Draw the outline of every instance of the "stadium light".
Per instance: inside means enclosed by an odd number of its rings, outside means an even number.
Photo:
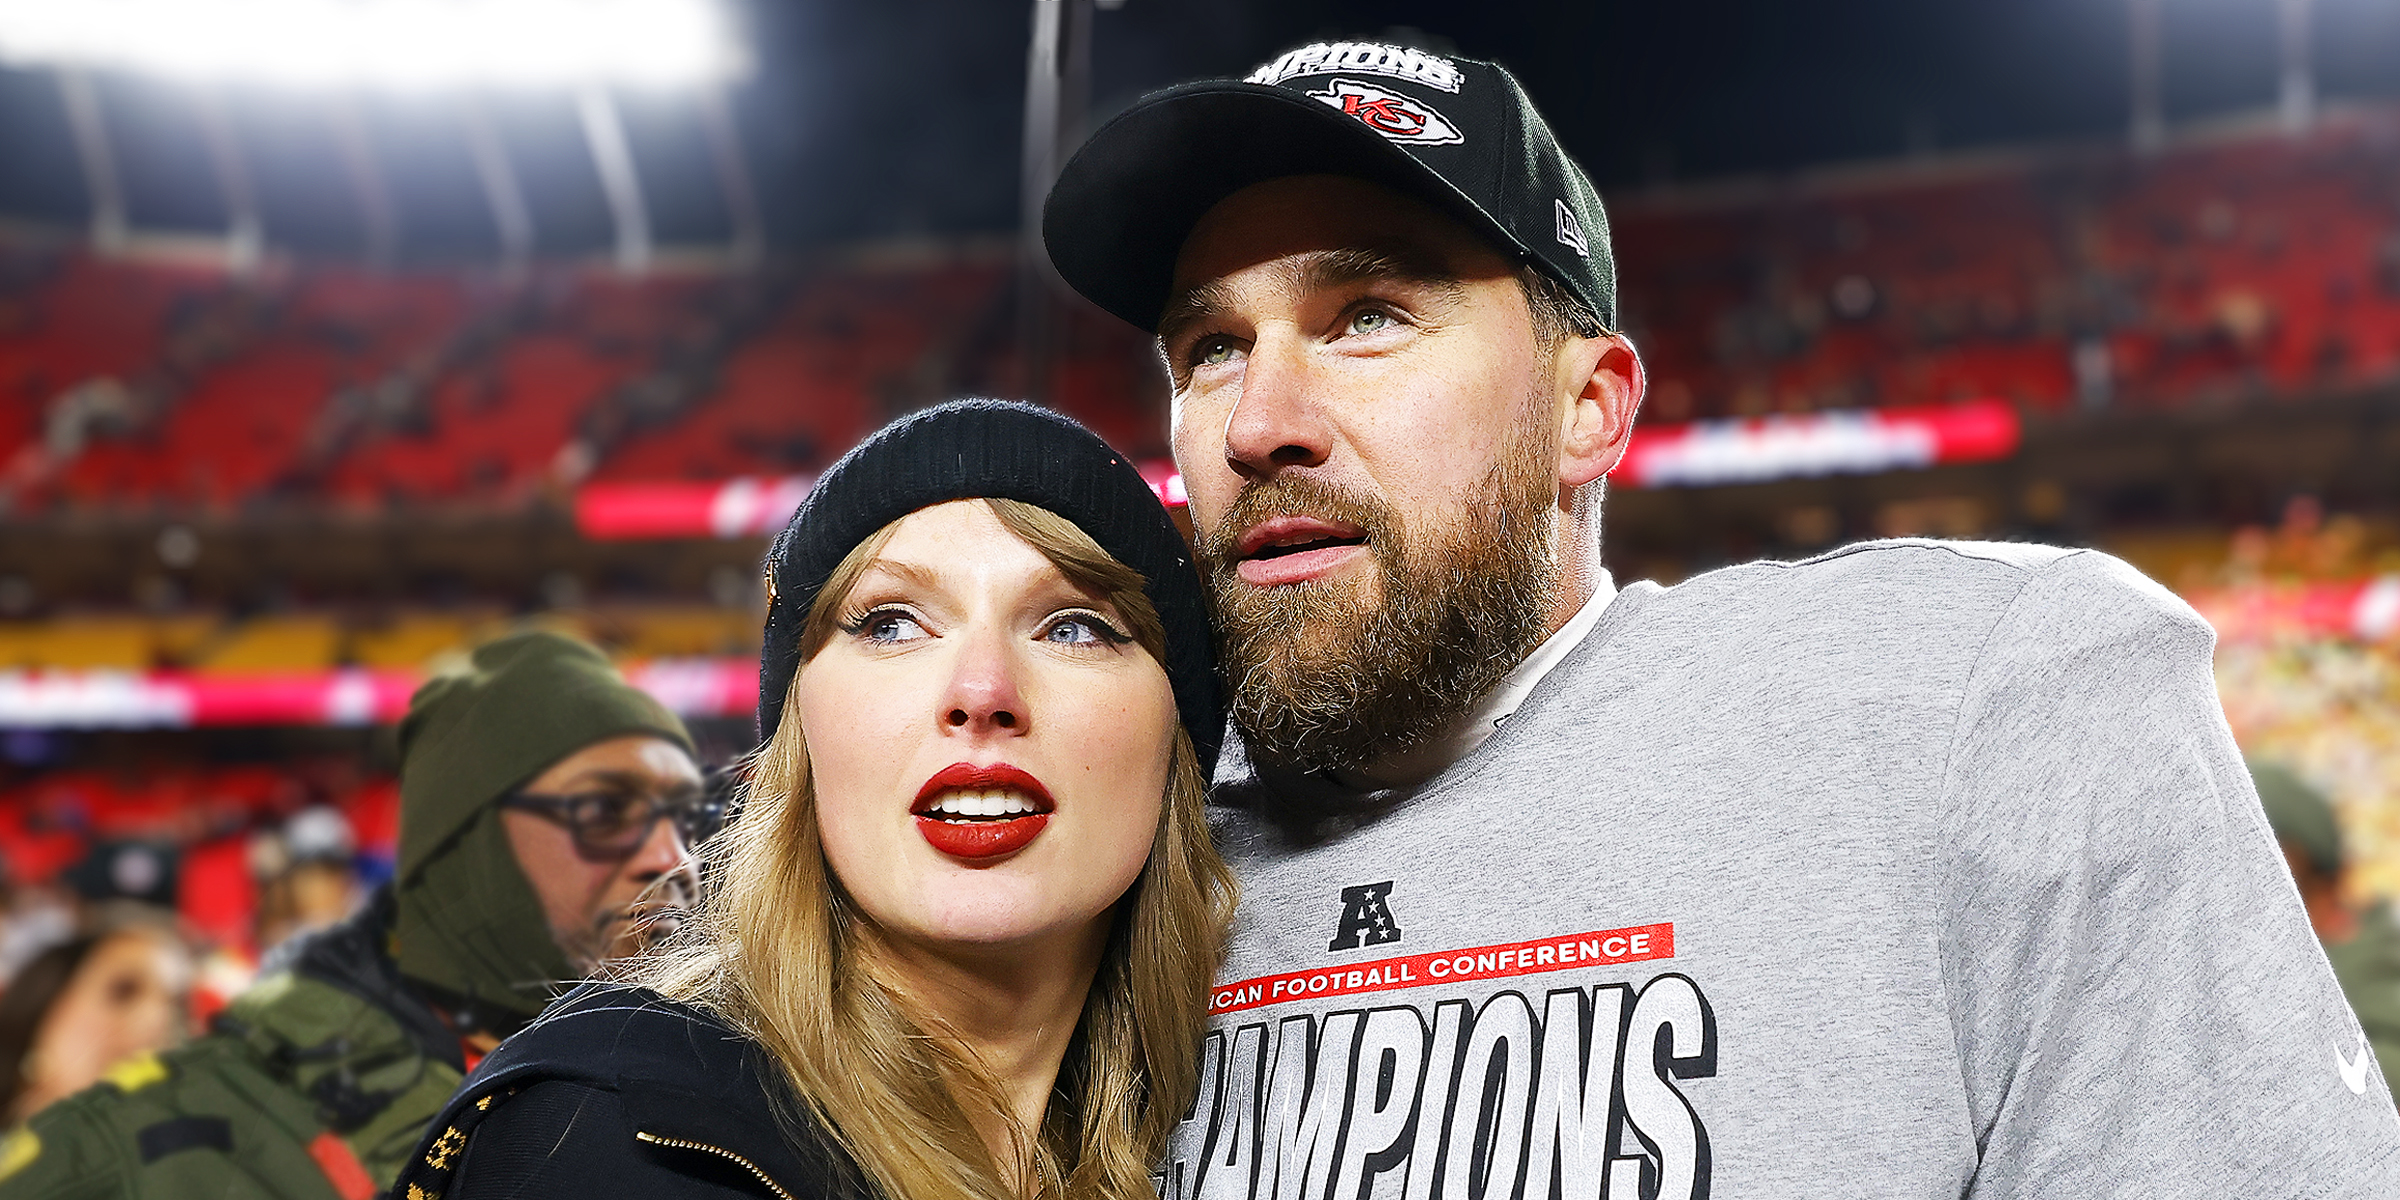
[[[573,87],[603,84],[688,85],[721,82],[744,75],[748,66],[722,5],[711,0],[208,0],[0,0],[0,61],[29,65],[126,69],[211,81],[295,85],[356,85],[412,89],[452,86]]]

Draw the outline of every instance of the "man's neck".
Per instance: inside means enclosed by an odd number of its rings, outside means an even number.
[[[1595,543],[1587,553],[1565,555],[1561,564],[1558,592],[1548,612],[1546,634],[1553,637],[1589,607],[1594,596],[1603,593],[1614,596],[1613,576],[1601,563]]]

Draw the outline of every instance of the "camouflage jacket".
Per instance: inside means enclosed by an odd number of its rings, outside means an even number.
[[[228,1007],[209,1035],[175,1050],[121,1064],[102,1083],[47,1108],[0,1141],[0,1200],[139,1200],[235,1196],[301,1200],[364,1200],[384,1193],[464,1074],[461,1047],[450,1027],[400,977],[389,948],[394,908],[387,891],[351,920],[311,938]]]

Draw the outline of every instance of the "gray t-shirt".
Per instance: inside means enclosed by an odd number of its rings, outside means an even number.
[[[1300,780],[1259,781],[1234,754],[1221,774],[1216,825],[1245,888],[1235,937],[1215,991],[1203,1087],[1160,1180],[1167,1200],[1617,1200],[1638,1197],[2400,1197],[2400,1118],[2303,916],[2213,692],[2210,629],[2182,603],[2114,558],[2044,547],[1899,541],[1627,589],[1491,740],[1412,792],[1359,795]]]

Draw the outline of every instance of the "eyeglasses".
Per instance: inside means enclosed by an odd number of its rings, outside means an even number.
[[[518,792],[502,799],[501,807],[537,814],[571,831],[578,854],[590,861],[620,861],[640,851],[661,818],[672,820],[686,847],[696,844],[723,827],[727,810],[722,800],[703,793],[678,793],[663,798],[615,790],[564,795]]]

